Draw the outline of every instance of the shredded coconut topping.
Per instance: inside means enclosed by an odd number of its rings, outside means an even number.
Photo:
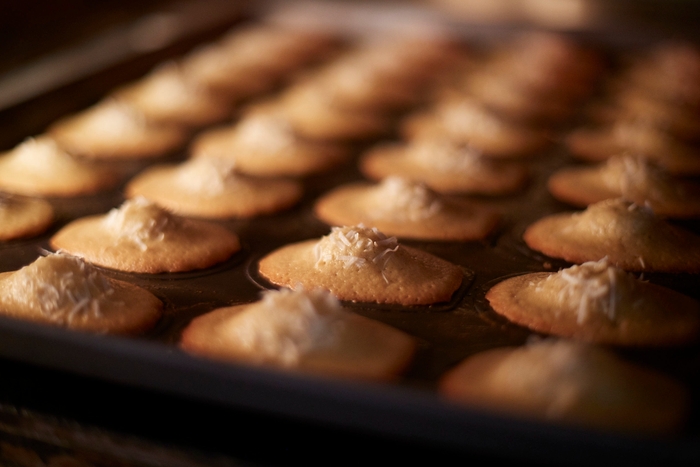
[[[266,291],[261,301],[252,305],[244,312],[233,319],[225,332],[241,346],[262,361],[273,362],[287,367],[297,365],[302,357],[313,350],[330,346],[335,342],[344,325],[343,319],[346,314],[342,309],[338,300],[327,291],[319,289],[308,291],[301,289],[293,290],[284,289],[277,291]]]
[[[28,138],[15,148],[12,152],[12,157],[24,167],[26,167],[34,171],[45,172],[55,166],[58,161],[66,159],[72,163],[72,159],[55,143],[53,139],[46,137],[40,137],[38,138]]]
[[[611,157],[606,164],[606,168],[603,172],[603,179],[607,185],[618,188],[622,196],[628,199],[638,201],[651,201],[664,199],[664,192],[674,192],[679,195],[683,189],[678,185],[672,183],[666,173],[646,159],[626,155]]]
[[[295,136],[294,131],[290,123],[283,118],[279,116],[261,113],[259,114],[253,114],[241,120],[238,125],[237,138],[239,143],[243,145],[277,155],[282,154],[295,143]]]
[[[162,106],[169,108],[181,108],[185,106],[200,102],[206,95],[201,87],[193,81],[187,79],[174,64],[168,63],[168,65],[160,69],[155,73],[147,77],[145,88],[147,92],[145,96],[149,101],[157,103]]]
[[[588,262],[565,269],[556,274],[549,276],[538,288],[542,287],[549,282],[552,286],[556,283],[560,288],[557,298],[563,308],[576,309],[577,323],[581,324],[585,322],[592,313],[600,313],[612,321],[616,321],[618,304],[622,300],[629,299],[629,291],[633,290],[636,284],[636,279],[625,271],[611,265],[607,257],[600,260]]]
[[[361,268],[366,266],[374,265],[382,271],[399,247],[396,237],[387,237],[375,228],[367,228],[361,224],[353,227],[333,227],[330,234],[322,238],[316,245],[314,251],[316,259],[316,267],[333,262],[342,262],[345,269],[352,267]]]
[[[490,134],[497,133],[502,126],[500,121],[495,117],[473,103],[467,101],[456,104],[445,106],[441,111],[442,121],[446,129],[451,133],[464,133],[465,131],[475,134]]]
[[[378,187],[374,195],[376,202],[374,211],[369,214],[376,218],[392,218],[398,220],[418,221],[430,218],[440,211],[443,206],[437,194],[422,183],[414,182],[399,177],[391,176],[384,179]]]
[[[416,142],[408,153],[408,156],[415,162],[424,166],[429,169],[447,173],[457,172],[466,176],[475,175],[472,173],[479,170],[485,165],[485,161],[479,151],[467,145],[461,144],[457,144],[447,139],[438,140],[427,139]]]
[[[211,195],[218,195],[224,192],[226,187],[236,182],[237,178],[234,173],[235,162],[221,159],[199,158],[194,158],[189,160],[178,168],[175,177],[178,185],[188,191],[194,193],[201,193]]]
[[[150,243],[162,241],[165,236],[167,228],[175,223],[175,218],[166,211],[143,197],[138,197],[124,202],[121,207],[112,209],[103,220],[103,225],[108,229],[116,233],[119,237],[132,242],[142,251],[146,251]]]
[[[71,323],[74,319],[84,317],[103,318],[102,306],[109,301],[112,306],[121,306],[123,302],[114,301],[111,297],[115,292],[108,279],[97,270],[79,258],[60,253],[42,257],[11,275],[9,294],[33,307],[37,307],[43,315],[55,321]]]
[[[113,100],[109,100],[98,106],[92,108],[89,115],[91,117],[86,122],[86,131],[97,135],[111,137],[120,137],[128,135],[135,132],[142,132],[145,126],[145,118],[134,109],[124,103]]]

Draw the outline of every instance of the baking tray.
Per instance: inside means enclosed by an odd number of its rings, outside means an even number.
[[[671,438],[637,437],[512,418],[458,406],[439,397],[435,390],[438,377],[465,357],[486,349],[524,343],[532,333],[501,318],[490,309],[483,296],[491,285],[512,274],[556,269],[567,264],[531,252],[520,238],[525,226],[544,215],[572,209],[550,198],[543,185],[550,172],[570,162],[562,148],[555,145],[534,164],[531,184],[518,195],[481,200],[503,208],[507,214],[499,229],[483,241],[465,243],[402,241],[463,266],[465,282],[450,303],[424,307],[401,307],[346,304],[355,312],[389,324],[418,338],[419,353],[403,378],[395,383],[361,383],[211,361],[186,355],[176,347],[179,331],[194,317],[220,306],[256,301],[268,284],[256,274],[256,260],[281,245],[325,235],[330,228],[312,216],[312,204],[319,195],[340,184],[361,179],[355,159],[375,141],[355,147],[355,158],[334,171],[304,179],[305,195],[300,204],[287,212],[258,218],[220,222],[239,234],[244,248],[228,261],[206,270],[175,274],[140,275],[106,271],[110,276],[145,286],[165,302],[166,314],[156,328],[142,336],[131,338],[89,335],[0,318],[0,356],[10,375],[38,372],[29,379],[35,385],[30,403],[51,411],[63,405],[90,422],[115,426],[119,431],[135,431],[204,449],[236,454],[253,440],[232,427],[228,433],[240,442],[223,439],[218,424],[245,420],[252,433],[273,437],[289,458],[314,459],[313,450],[318,439],[348,449],[345,460],[365,455],[369,448],[392,447],[395,460],[421,446],[435,455],[459,455],[468,460],[511,460],[523,465],[581,465],[618,463],[700,465],[700,429],[697,402],[700,395],[700,349],[696,347],[667,350],[621,350],[625,357],[677,377],[691,388],[695,403],[687,430]],[[202,23],[201,32],[176,38],[156,50],[125,57],[100,70],[90,70],[8,106],[0,114],[0,122],[9,122],[1,134],[6,148],[39,131],[57,117],[89,105],[117,85],[141,75],[163,59],[174,57],[212,38],[233,25],[257,21],[254,13],[239,10],[218,24]],[[51,200],[58,212],[58,221],[50,231],[36,238],[0,244],[0,272],[18,269],[34,260],[47,247],[50,236],[72,219],[109,210],[124,201],[120,187],[98,196]],[[700,299],[700,279],[695,275],[652,274],[644,277]],[[105,404],[90,402],[79,396],[87,388],[110,402]],[[685,222],[685,226],[699,233],[698,222]],[[21,391],[5,390],[26,403]],[[180,160],[187,156],[182,151],[169,159]],[[260,429],[256,422],[273,424]]]

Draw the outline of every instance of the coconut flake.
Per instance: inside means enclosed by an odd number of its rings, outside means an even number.
[[[151,243],[162,241],[165,236],[167,228],[174,224],[175,218],[166,211],[143,197],[137,197],[123,203],[121,207],[112,209],[102,221],[104,227],[114,233],[120,238],[132,242],[142,251],[146,251]]]
[[[289,122],[280,116],[263,113],[253,113],[240,121],[237,127],[237,141],[244,146],[257,149],[267,153],[280,154],[284,154],[288,149],[294,145],[296,140],[293,128]]]
[[[176,183],[185,190],[197,194],[205,194],[213,196],[222,194],[226,189],[226,187],[232,185],[238,180],[234,173],[235,163],[236,162],[222,159],[198,158],[194,158],[181,165],[178,169],[175,175]]]
[[[387,237],[376,228],[367,228],[361,224],[353,227],[333,227],[330,234],[321,238],[314,248],[317,268],[328,263],[341,262],[346,269],[352,267],[361,268],[371,264],[383,271],[387,264],[399,247],[396,237]]]
[[[407,180],[400,177],[390,176],[383,180],[374,193],[375,204],[374,211],[369,213],[374,218],[389,218],[401,221],[406,220],[415,222],[427,219],[435,215],[442,209],[443,205],[438,195],[424,184]]]

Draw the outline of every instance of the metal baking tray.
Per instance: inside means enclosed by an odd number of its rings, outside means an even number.
[[[396,307],[348,304],[353,311],[389,324],[418,338],[419,350],[407,373],[396,383],[361,383],[212,361],[188,355],[176,348],[180,330],[194,317],[218,307],[255,301],[267,285],[256,274],[256,261],[266,253],[284,244],[325,235],[330,228],[312,216],[312,203],[322,193],[339,184],[361,179],[355,159],[329,173],[304,179],[305,195],[301,203],[289,211],[256,219],[220,221],[239,235],[244,248],[228,261],[205,270],[175,274],[140,275],[106,271],[113,277],[127,280],[153,291],[165,304],[165,315],[156,328],[141,337],[127,338],[90,335],[0,318],[0,363],[18,374],[17,365],[37,374],[42,386],[33,391],[33,403],[51,410],[64,403],[94,423],[114,424],[119,430],[136,431],[147,425],[149,435],[166,433],[169,443],[195,444],[201,449],[236,454],[234,437],[249,443],[233,416],[250,424],[262,420],[277,425],[250,430],[286,447],[286,453],[313,459],[314,441],[308,433],[347,449],[347,459],[366,453],[363,447],[395,449],[394,458],[420,447],[470,460],[511,460],[523,465],[585,465],[623,462],[650,465],[700,465],[700,415],[695,408],[685,433],[668,438],[638,437],[511,418],[460,406],[442,399],[435,390],[438,377],[461,360],[484,349],[523,344],[532,332],[508,322],[491,311],[483,296],[490,286],[503,278],[517,273],[552,270],[567,264],[531,252],[520,238],[525,226],[543,215],[572,209],[550,198],[543,185],[551,171],[570,162],[562,148],[555,146],[534,163],[532,182],[520,194],[482,200],[504,208],[508,213],[499,229],[483,241],[465,243],[403,241],[463,266],[466,281],[450,303],[424,307]],[[235,11],[226,21],[203,23],[199,34],[177,36],[156,50],[127,56],[98,70],[88,69],[7,103],[0,114],[3,148],[8,148],[30,135],[37,134],[56,117],[86,106],[117,85],[141,75],[163,59],[174,57],[239,23],[256,21],[256,16]],[[51,200],[59,214],[54,228],[39,237],[0,244],[0,272],[18,269],[34,260],[48,245],[49,237],[70,220],[86,215],[105,212],[124,201],[120,187],[98,196]],[[677,377],[691,388],[696,407],[700,396],[700,348],[620,351],[625,357]],[[700,279],[694,275],[651,274],[646,278],[700,299]],[[78,396],[87,389],[106,399],[105,404],[90,403]],[[699,233],[698,222],[685,222],[685,226]],[[219,423],[232,427],[222,439]],[[356,147],[356,157],[374,142]],[[167,406],[153,410],[154,399]],[[462,33],[477,34],[462,24]],[[182,151],[170,160],[186,158]],[[124,408],[124,414],[118,414],[114,406]],[[342,8],[359,8],[345,3]]]

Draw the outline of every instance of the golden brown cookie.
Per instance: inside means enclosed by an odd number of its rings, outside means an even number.
[[[223,226],[202,220],[177,217],[143,198],[136,198],[125,202],[105,215],[91,216],[72,221],[56,233],[50,240],[51,247],[78,256],[95,265],[127,272],[150,273],[190,271],[209,267],[227,259],[241,248],[238,237]]]
[[[0,314],[14,318],[89,332],[117,334],[138,334],[152,328],[162,315],[162,302],[148,291],[132,284],[107,277],[81,259],[65,254],[50,254],[19,270],[0,274]]]
[[[51,205],[46,201],[40,199],[24,198],[0,193],[0,241],[4,241],[35,236],[47,230],[54,220],[54,211]]]
[[[572,263],[580,263],[608,258],[612,264],[629,271],[688,273],[700,273],[700,237],[665,221],[650,210],[620,198],[616,198],[592,204],[583,212],[553,214],[536,221],[525,230],[523,237],[529,247],[551,257],[560,258]]]
[[[270,177],[285,176],[298,177],[326,171],[346,162],[350,154],[344,145],[304,139],[294,129],[290,121],[281,114],[271,111],[255,110],[247,113],[233,125],[210,129],[199,134],[192,143],[191,150],[192,158],[200,157],[233,161],[238,172],[255,176]]]
[[[384,234],[401,238],[441,241],[470,241],[483,239],[491,233],[500,220],[500,214],[494,210],[466,199],[441,195],[431,190],[421,183],[408,181],[399,177],[388,177],[378,184],[372,184],[361,182],[338,187],[319,198],[314,206],[314,211],[317,217],[328,224],[338,226],[363,224],[369,227],[375,227]]]
[[[175,62],[167,62],[153,69],[148,75],[113,92],[112,96],[125,102],[140,112],[147,121],[157,124],[170,125],[181,125],[187,127],[196,127],[208,125],[227,119],[230,115],[232,109],[229,104],[210,92],[204,87],[190,79]]]
[[[576,157],[586,161],[599,162],[624,152],[647,159],[662,167],[670,173],[682,176],[700,174],[700,160],[697,156],[695,148],[642,121],[634,121],[620,120],[609,126],[577,129],[567,135],[565,142],[568,149]]]
[[[124,178],[117,168],[77,160],[68,154],[49,137],[43,135],[35,138],[29,138],[11,150],[0,155],[0,190],[13,193],[31,196],[70,197],[96,193],[112,188]]]
[[[192,217],[215,218],[251,217],[274,213],[289,208],[298,202],[302,195],[302,187],[298,182],[290,180],[255,178],[234,173],[233,164],[213,159],[190,159],[178,165],[158,165],[150,167],[130,181],[124,190],[128,198],[143,197],[179,215]]]
[[[655,434],[677,432],[683,427],[689,415],[690,397],[688,390],[680,383],[661,373],[626,361],[604,348],[563,340],[546,339],[531,342],[522,347],[498,348],[480,353],[466,359],[442,378],[439,389],[446,398],[477,408],[497,411],[503,414],[557,423],[619,432]]]
[[[395,237],[388,238],[376,229],[369,229],[362,226],[348,227],[333,227],[330,234],[318,240],[310,240],[281,247],[262,258],[259,263],[259,273],[272,283],[280,286],[295,287],[299,284],[308,289],[320,287],[328,290],[341,300],[408,305],[425,305],[449,301],[462,282],[463,274],[459,267],[425,252],[398,244]]]
[[[596,262],[588,262],[562,270],[557,273],[535,273],[516,276],[498,283],[487,292],[486,297],[494,310],[511,321],[535,331],[600,344],[623,346],[649,347],[686,345],[697,341],[700,336],[700,302],[677,292],[639,279],[614,266],[605,258]]]
[[[63,118],[54,123],[46,131],[60,146],[73,155],[93,159],[104,159],[119,160],[161,157],[175,150],[184,142],[187,135],[183,129],[171,126],[158,126],[148,123],[142,113],[122,102],[108,98],[85,110]]]
[[[528,167],[516,162],[498,161],[488,157],[484,157],[477,151],[467,145],[455,143],[445,139],[415,139],[405,144],[383,144],[375,146],[362,156],[359,163],[361,172],[370,179],[379,180],[391,176],[397,176],[424,183],[435,191],[443,193],[497,195],[510,194],[523,188],[529,177]]]
[[[640,205],[650,207],[658,216],[674,218],[691,218],[700,217],[700,183],[674,177],[652,164],[647,160],[626,155],[612,156],[607,162],[592,167],[586,166],[576,166],[561,169],[550,176],[547,186],[550,192],[555,198],[579,207],[583,207],[606,199],[622,197]]]
[[[544,150],[552,141],[549,131],[508,121],[488,110],[471,98],[462,97],[439,102],[434,108],[408,115],[401,124],[401,131],[406,139],[429,138],[446,138],[458,144],[467,144],[488,157],[501,158],[519,158],[533,155]]]
[[[338,300],[325,290],[317,289],[308,291],[283,289],[278,291],[266,291],[259,302],[218,309],[194,319],[182,332],[181,347],[190,353],[227,361],[269,366],[312,373],[325,376],[374,380],[390,380],[398,376],[410,362],[416,347],[414,339],[400,331],[377,321],[343,310]]]

